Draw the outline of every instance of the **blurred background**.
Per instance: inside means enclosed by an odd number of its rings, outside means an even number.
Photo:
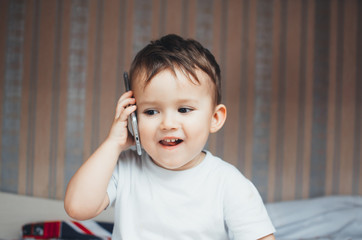
[[[131,0],[0,0],[0,191],[54,199],[62,199],[69,179],[83,162],[107,136],[113,118],[116,101],[123,92],[122,72],[128,70],[135,53],[152,40],[171,32],[198,40],[214,54],[222,69],[223,101],[228,108],[228,120],[220,132],[211,136],[206,147],[212,152],[234,165],[256,184],[265,202],[273,202],[329,195],[362,195],[362,1],[352,0]]]

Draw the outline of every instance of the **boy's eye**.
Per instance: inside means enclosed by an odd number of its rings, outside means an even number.
[[[190,108],[182,107],[184,108],[180,108],[179,107],[178,112],[183,113],[187,113],[192,111],[192,109]]]
[[[145,109],[144,114],[149,115],[154,115],[158,113],[158,111],[157,110],[149,109],[151,110],[146,110]]]

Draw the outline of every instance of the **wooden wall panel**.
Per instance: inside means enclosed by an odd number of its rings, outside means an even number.
[[[268,156],[269,171],[268,172],[268,201],[274,201],[276,188],[278,186],[277,181],[278,177],[277,170],[277,143],[278,109],[278,101],[279,91],[278,84],[280,77],[279,65],[280,53],[280,45],[281,29],[280,25],[281,17],[281,0],[277,0],[273,2],[273,13],[272,21],[273,35],[271,40],[272,42],[272,61],[271,65],[272,69],[270,80],[271,87],[270,96],[270,117],[268,126],[270,130],[269,132],[268,143],[269,147]]]
[[[101,62],[100,79],[97,80],[101,82],[99,93],[100,95],[100,108],[98,114],[101,116],[99,120],[100,129],[99,136],[99,140],[100,142],[104,140],[108,134],[108,131],[113,121],[114,111],[114,107],[120,94],[119,92],[116,96],[117,82],[122,81],[121,75],[118,74],[117,58],[118,46],[119,33],[115,30],[120,28],[120,23],[119,19],[120,11],[120,1],[103,1],[103,17],[102,24],[103,22],[102,31],[102,47]]]
[[[283,195],[282,200],[289,200],[294,198],[295,194],[295,176],[297,171],[296,167],[297,159],[297,146],[299,118],[299,101],[300,79],[301,37],[301,1],[289,1],[287,6],[286,47],[285,85],[284,112],[284,127],[283,131],[284,135],[283,155]]]
[[[40,1],[39,32],[39,47],[37,68],[37,82],[35,87],[37,93],[35,101],[35,105],[37,110],[35,116],[35,128],[34,165],[37,166],[34,170],[33,179],[33,184],[38,187],[33,189],[33,193],[38,196],[43,196],[48,194],[49,164],[50,149],[51,111],[52,84],[54,67],[55,33],[57,28],[56,23],[56,1]]]
[[[8,7],[6,17],[6,27],[1,27],[6,33],[6,39],[4,43],[2,52],[3,54],[1,63],[4,65],[1,68],[3,73],[1,83],[2,84],[1,89],[2,90],[1,101],[2,105],[1,110],[1,157],[3,160],[1,164],[1,174],[3,177],[1,183],[7,191],[13,192],[17,191],[19,168],[19,143],[21,111],[21,100],[23,64],[23,56],[22,54],[24,42],[24,28],[25,8],[22,1],[12,2],[10,1],[3,6]]]
[[[331,8],[330,29],[330,33],[329,40],[330,38],[329,61],[329,74],[328,97],[328,106],[327,129],[329,136],[326,141],[326,149],[327,153],[326,166],[326,184],[325,188],[328,195],[333,194],[334,163],[334,143],[336,131],[335,123],[336,124],[335,118],[336,106],[336,91],[337,77],[336,73],[337,65],[337,18],[338,14],[337,9],[337,0],[332,0],[330,8]]]
[[[240,136],[239,139],[244,145],[242,148],[244,151],[236,161],[240,161],[241,159],[242,164],[240,168],[244,169],[244,173],[246,177],[251,178],[252,176],[253,142],[254,138],[253,133],[255,128],[253,118],[255,112],[254,105],[254,98],[255,72],[256,68],[255,66],[256,44],[255,45],[256,37],[256,30],[257,18],[256,14],[257,10],[257,1],[249,1],[249,6],[248,10],[244,9],[244,14],[248,13],[248,22],[244,25],[247,29],[244,33],[244,41],[247,41],[244,46],[245,50],[241,52],[248,58],[244,60],[245,67],[244,65],[243,79],[240,79],[245,83],[242,87],[245,97],[241,98],[241,103],[244,107],[243,111],[240,116],[244,118],[244,124],[243,131],[239,132]],[[225,96],[229,95],[226,91]]]
[[[242,6],[241,1],[229,1],[227,8],[228,15],[227,20],[227,27],[226,58],[225,74],[224,83],[225,91],[231,93],[230,95],[226,95],[224,99],[226,105],[229,106],[228,117],[231,119],[239,119],[239,112],[240,84],[240,80],[241,75],[240,71],[241,61],[240,55],[241,49],[241,42],[236,40],[241,38],[241,19]],[[224,142],[228,141],[228,144],[224,145],[224,156],[230,160],[235,165],[237,164],[238,154],[238,135],[236,129],[238,128],[237,121],[234,121],[225,126]],[[235,38],[232,36],[238,36]]]
[[[362,157],[362,124],[360,120],[362,119],[362,94],[359,94],[362,88],[362,68],[358,66],[362,66],[362,16],[361,12],[362,10],[362,6],[361,2],[358,2],[358,20],[357,27],[358,25],[357,34],[357,50],[356,67],[357,71],[356,78],[356,120],[355,143],[354,170],[355,168],[354,175],[354,194],[362,194],[362,163],[361,165]]]
[[[342,89],[341,116],[341,149],[340,153],[344,160],[340,162],[340,187],[339,191],[343,194],[352,194],[353,181],[351,172],[353,172],[354,143],[355,119],[355,107],[356,93],[354,90],[356,86],[356,63],[355,65],[356,57],[357,15],[357,1],[347,1],[344,6],[344,23],[343,56],[343,70],[342,79],[343,77]]]
[[[0,4],[0,32],[3,33],[7,33],[8,25],[8,17],[9,1],[1,1]],[[0,76],[4,76],[5,74],[5,57],[6,50],[7,34],[1,34],[0,37],[0,56],[2,56],[0,59]],[[1,96],[0,101],[0,126],[2,126],[3,118],[3,99]],[[0,86],[4,86],[4,77],[0,77]],[[2,151],[2,137],[0,139],[0,151]],[[2,136],[2,132],[2,128],[0,128],[0,136]],[[0,169],[2,169],[2,161],[0,161]],[[0,185],[3,179],[0,178]]]
[[[98,64],[98,52],[96,46],[99,42],[97,41],[101,35],[97,31],[99,27],[93,27],[89,28],[87,38],[87,61],[88,66],[86,70],[86,80],[87,78],[85,89],[86,100],[85,103],[85,112],[84,135],[84,139],[83,154],[85,159],[90,156],[94,150],[96,144],[94,144],[95,140],[95,136],[94,131],[95,128],[94,123],[96,119],[96,115],[92,115],[96,105],[95,101],[99,96],[99,94],[95,94],[99,87],[95,82],[98,70],[97,66]],[[88,2],[88,22],[89,26],[97,26],[99,14],[100,5],[99,1],[94,0]]]
[[[164,27],[165,34],[169,33],[173,33],[181,35],[183,30],[182,26],[183,22],[182,23],[183,17],[182,19],[183,9],[183,2],[185,1],[163,1],[162,5],[163,4],[165,8],[165,17],[162,23],[160,23],[164,25],[163,29]]]
[[[221,59],[220,52],[221,45],[222,39],[221,29],[222,23],[222,1],[220,0],[215,0],[214,2],[212,14],[212,38],[213,40],[212,45],[210,49],[213,53],[216,59]],[[217,150],[217,143],[218,135],[220,140],[220,136],[222,131],[219,131],[219,133],[215,133],[210,135],[208,142],[208,146],[209,150],[216,154]]]
[[[64,179],[65,159],[66,152],[64,151],[66,144],[65,138],[66,140],[67,96],[68,92],[67,90],[68,84],[67,80],[69,69],[68,58],[69,60],[69,51],[64,51],[70,47],[70,30],[69,26],[71,25],[71,1],[61,1],[57,4],[60,4],[61,11],[59,13],[59,24],[61,24],[61,28],[58,34],[61,53],[58,54],[59,62],[58,71],[57,73],[58,81],[54,88],[58,88],[59,93],[54,104],[58,110],[58,112],[54,117],[53,121],[56,126],[56,130],[54,131],[53,141],[57,142],[54,146],[53,157],[53,186],[49,187],[51,188],[50,198],[54,198],[61,199],[64,194],[64,190],[66,186]]]
[[[312,92],[313,94],[313,86],[314,56],[313,50],[314,36],[315,7],[314,0],[308,0],[308,1],[305,7],[303,20],[305,25],[305,30],[301,32],[304,39],[304,49],[300,50],[306,55],[302,59],[304,66],[300,71],[302,76],[299,87],[304,89],[304,95],[301,102],[303,111],[302,120],[304,129],[300,129],[299,136],[301,140],[301,146],[298,152],[297,159],[297,171],[302,171],[301,178],[296,178],[296,190],[297,188],[296,198],[308,198],[309,194],[310,176],[310,161],[311,147],[310,143],[311,141],[313,101]],[[299,160],[303,163],[298,164]],[[301,184],[303,186],[298,188]]]
[[[223,129],[210,137],[206,147],[214,153],[239,168],[241,172],[255,183],[265,201],[280,201],[336,194],[362,194],[362,69],[362,2],[355,0],[344,1],[330,0],[225,0],[172,1],[168,0],[66,0],[8,0],[0,2],[0,136],[0,191],[62,199],[68,181],[75,171],[106,137],[113,118],[116,101],[124,90],[121,77],[124,70],[128,70],[135,54],[151,40],[169,33],[176,33],[187,38],[195,38],[212,51],[221,67],[223,102],[228,106],[228,119]]]
[[[29,132],[30,127],[29,126],[29,116],[31,116],[29,102],[31,91],[30,83],[31,79],[32,68],[32,64],[33,41],[34,29],[33,31],[35,16],[35,5],[33,1],[27,1],[32,7],[27,7],[25,13],[24,37],[23,56],[23,60],[24,68],[23,66],[22,89],[22,93],[21,106],[23,117],[20,122],[20,126],[19,159],[19,163],[18,170],[19,168],[18,181],[18,193],[23,194],[28,193],[27,188],[27,182],[29,179],[27,177],[28,161],[28,154],[29,148],[28,144]]]

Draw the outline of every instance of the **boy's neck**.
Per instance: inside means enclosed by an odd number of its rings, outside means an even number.
[[[151,156],[150,158],[154,164],[164,169],[172,171],[180,171],[187,170],[193,168],[197,166],[205,159],[206,153],[203,151],[202,151],[191,161],[189,161],[186,165],[179,167],[181,168],[173,169],[169,169],[164,167],[160,165],[154,160],[153,160]]]

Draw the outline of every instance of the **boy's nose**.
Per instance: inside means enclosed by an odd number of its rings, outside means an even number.
[[[179,125],[177,120],[173,114],[167,113],[168,114],[164,114],[163,118],[162,116],[162,121],[160,125],[161,129],[164,130],[170,130],[177,129]]]

